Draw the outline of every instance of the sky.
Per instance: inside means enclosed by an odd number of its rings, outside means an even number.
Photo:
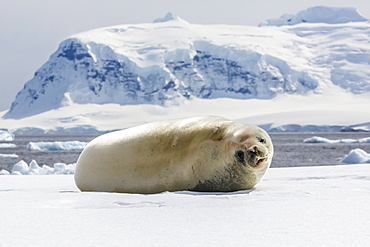
[[[155,19],[164,16],[168,11],[191,23],[204,24],[222,24],[255,26],[266,19],[277,18],[286,13],[294,14],[309,7],[318,6],[347,7],[355,7],[365,18],[370,18],[370,8],[367,0],[261,0],[257,1],[253,0],[103,0],[0,0],[0,111],[8,109],[17,94],[28,80],[32,79],[34,74],[49,58],[52,53],[56,51],[60,42],[77,33],[101,27],[122,24],[149,23]]]

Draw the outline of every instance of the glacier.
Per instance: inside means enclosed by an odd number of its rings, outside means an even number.
[[[181,104],[184,100],[194,97],[207,99],[226,97],[244,99],[255,98],[270,99],[281,93],[304,93],[318,88],[319,84],[309,73],[297,68],[276,54],[270,54],[266,50],[275,38],[269,31],[250,27],[211,26],[193,25],[179,19],[163,22],[129,26],[125,25],[99,29],[76,35],[62,42],[57,50],[18,94],[5,118],[22,118],[74,103],[84,104],[93,103],[101,104],[116,103],[121,105],[134,104],[147,104],[166,105]],[[280,40],[278,50],[283,49],[285,44],[297,36],[277,31]],[[251,43],[260,43],[261,40],[266,45],[258,49],[248,47]]]
[[[311,97],[313,108],[308,110],[324,110],[331,112],[343,98],[343,115],[355,108],[358,116],[347,121],[339,119],[318,125],[315,121],[300,123],[298,118],[291,117],[292,121],[276,124],[273,118],[266,122],[257,121],[256,124],[265,126],[273,131],[305,131],[315,129],[326,131],[358,131],[370,129],[369,121],[361,116],[368,114],[367,110],[358,110],[368,103],[367,99],[370,92],[370,47],[367,40],[370,35],[370,22],[351,8],[316,7],[298,13],[297,17],[309,14],[313,18],[290,25],[261,25],[257,27],[245,26],[191,24],[170,13],[152,23],[120,25],[96,29],[74,35],[61,42],[57,50],[17,95],[9,110],[2,114],[1,125],[24,133],[39,132],[101,132],[128,127],[150,121],[207,114],[220,115],[234,119],[249,119],[259,117],[265,113],[274,114],[271,109],[277,107],[280,112],[298,112],[307,108],[302,102]],[[263,105],[259,112],[250,109],[256,106]],[[330,101],[330,107],[325,109],[321,105],[325,105]],[[294,103],[286,97],[299,100]],[[346,105],[356,101],[356,105]],[[21,120],[21,124],[12,120]],[[322,102],[316,102],[319,97]]]

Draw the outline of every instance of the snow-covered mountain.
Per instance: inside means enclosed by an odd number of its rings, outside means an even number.
[[[269,101],[285,95],[298,96],[343,94],[348,95],[365,95],[370,92],[370,23],[353,8],[338,8],[316,7],[300,12],[296,15],[285,15],[279,19],[267,20],[258,27],[221,25],[204,25],[192,24],[170,14],[151,23],[130,25],[122,25],[97,29],[74,35],[61,43],[58,49],[18,94],[9,111],[3,115],[3,120],[21,119],[69,106],[118,104],[123,106],[138,105],[151,108],[182,106],[192,102],[203,102],[214,99],[229,98],[238,100],[253,99]],[[238,118],[251,117],[249,110]]]
[[[272,26],[295,25],[301,23],[319,23],[336,24],[354,22],[363,22],[368,20],[360,15],[355,8],[345,8],[318,6],[316,7],[312,7],[305,10],[299,12],[295,15],[289,14],[285,14],[278,18],[269,19],[259,24],[259,26]]]

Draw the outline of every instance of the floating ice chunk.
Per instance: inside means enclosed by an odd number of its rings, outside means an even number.
[[[349,154],[344,157],[341,161],[341,163],[354,164],[366,163],[370,163],[370,154],[369,154],[365,151],[361,149],[357,148],[350,151]]]
[[[39,172],[41,172],[38,174],[43,175],[49,175],[54,173],[54,168],[51,167],[46,165],[43,165]]]
[[[0,130],[0,141],[13,141],[15,136],[14,135],[14,134],[9,132],[5,130]]]
[[[74,168],[75,168],[73,164],[65,165],[67,164],[61,163],[58,163],[54,164],[54,174],[74,174]]]
[[[35,169],[40,169],[39,165],[38,164],[35,160],[32,160],[29,165],[30,170]]]
[[[305,143],[332,143],[332,140],[330,140],[326,138],[315,136],[314,137],[308,138],[303,141]]]
[[[41,168],[35,160],[32,160],[29,165],[29,170],[28,175],[39,175],[40,173]]]
[[[88,143],[88,142],[73,141],[61,142],[57,141],[55,142],[29,142],[27,146],[27,150],[32,151],[80,151],[84,149]]]
[[[331,140],[326,138],[315,136],[314,137],[308,138],[303,141],[305,143],[328,143],[332,144],[341,143],[370,143],[370,137],[366,138],[358,139],[347,139]]]
[[[41,168],[38,164],[36,160],[32,160],[29,165],[25,162],[26,161],[21,160],[13,166],[11,174],[14,175],[43,175],[64,174],[74,174],[76,164],[68,164],[68,165],[64,163],[56,163],[55,162],[54,167],[49,167],[51,166],[43,165]],[[2,169],[0,175],[7,175],[10,173]]]
[[[370,137],[366,138],[359,139],[359,143],[370,143]]]
[[[13,166],[11,174],[16,175],[27,175],[29,171],[29,168],[26,162],[22,160],[20,161]]]
[[[0,148],[14,148],[17,146],[15,144],[11,143],[0,143]]]
[[[9,175],[10,174],[7,170],[3,169],[0,171],[0,175]]]
[[[18,155],[16,154],[0,154],[0,158],[18,158]]]

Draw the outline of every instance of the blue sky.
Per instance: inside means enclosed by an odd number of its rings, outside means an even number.
[[[370,18],[370,6],[367,0],[261,0],[257,1],[253,0],[104,0],[0,0],[0,94],[0,111],[8,109],[18,91],[22,89],[24,83],[32,78],[35,71],[42,66],[56,49],[61,41],[76,33],[100,27],[120,24],[139,23],[147,23],[170,12],[191,23],[210,24],[257,25],[264,20],[270,18],[276,18],[286,13],[294,14],[301,10],[314,6],[355,7],[365,18]]]

